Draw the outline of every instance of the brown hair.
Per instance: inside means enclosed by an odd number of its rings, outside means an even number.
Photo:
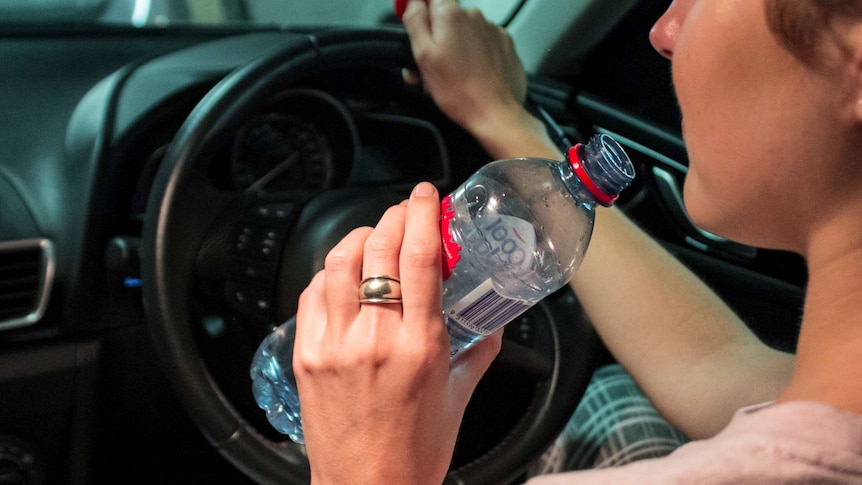
[[[822,38],[824,32],[828,32],[831,20],[837,17],[862,19],[862,0],[766,0],[767,21],[771,30],[786,49],[803,61],[809,63],[815,63],[817,59],[816,47]]]

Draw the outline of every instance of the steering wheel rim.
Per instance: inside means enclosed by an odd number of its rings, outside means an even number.
[[[395,66],[412,66],[408,39],[401,30],[336,30],[290,40],[254,62],[227,75],[200,101],[178,132],[162,163],[153,185],[144,225],[141,253],[144,303],[156,352],[179,399],[208,441],[237,468],[258,483],[307,484],[311,476],[303,448],[290,442],[273,442],[255,429],[236,410],[208,370],[192,330],[190,299],[195,263],[204,235],[221,209],[212,197],[188,198],[188,194],[207,193],[204,156],[221,133],[237,124],[251,106],[258,106],[277,91],[308,74],[333,65],[369,64]],[[553,440],[566,423],[587,384],[600,344],[586,317],[573,314],[565,324],[553,323],[554,354],[551,376],[538,388],[529,413],[504,442],[472,462],[449,472],[448,483],[493,484],[511,480]],[[568,308],[578,308],[571,294],[562,297]]]

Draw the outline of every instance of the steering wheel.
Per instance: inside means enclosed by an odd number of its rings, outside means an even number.
[[[156,352],[179,399],[211,445],[249,477],[260,483],[304,484],[309,482],[309,466],[302,447],[287,440],[277,441],[251,424],[218,384],[201,350],[195,331],[195,290],[200,273],[226,272],[230,262],[229,243],[235,223],[249,220],[248,210],[277,207],[287,210],[266,222],[283,243],[267,267],[280,268],[265,281],[278,300],[276,317],[283,320],[293,313],[299,293],[322,264],[326,251],[354,226],[374,224],[385,208],[404,197],[381,190],[341,189],[326,191],[300,203],[226,191],[213,186],[207,165],[223,139],[277,93],[333,66],[400,68],[413,65],[406,34],[397,30],[335,30],[291,38],[255,61],[225,76],[197,105],[177,133],[156,177],[147,209],[141,251],[144,302]],[[488,374],[498,372],[498,382],[526,375],[536,383],[523,413],[508,434],[450,469],[447,483],[500,484],[516,478],[554,439],[564,427],[588,382],[601,344],[572,294],[563,290],[528,311],[518,330],[531,338],[504,339],[503,349]],[[486,408],[506,398],[505,384],[501,394],[490,394],[465,417],[464,441],[482,434],[482,419],[472,420],[471,413],[493,421],[494,413]],[[473,399],[482,401],[482,382]]]

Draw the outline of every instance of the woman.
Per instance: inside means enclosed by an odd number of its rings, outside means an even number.
[[[684,196],[691,218],[705,229],[747,244],[798,252],[808,260],[809,278],[801,332],[796,357],[772,350],[759,341],[714,294],[615,209],[600,211],[588,255],[571,284],[607,346],[667,420],[696,440],[662,459],[641,461],[619,468],[536,477],[530,483],[690,482],[695,483],[862,483],[862,200],[862,0],[675,0],[656,24],[649,38],[658,52],[671,59],[690,162]],[[336,246],[300,300],[295,365],[302,401],[309,457],[314,483],[440,483],[446,472],[458,427],[469,396],[499,348],[499,336],[483,341],[450,367],[440,309],[438,194],[429,184],[419,184],[408,201],[387,211],[376,228],[357,229]],[[474,11],[462,11],[453,0],[410,1],[404,18],[424,86],[444,112],[473,134],[496,159],[517,156],[561,158],[539,123],[522,108],[526,83],[508,36]],[[359,304],[357,295],[360,279],[376,273],[401,277],[403,305]],[[611,304],[602,289],[612,285],[628,304]]]

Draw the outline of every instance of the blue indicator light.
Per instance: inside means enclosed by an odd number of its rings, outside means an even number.
[[[141,287],[143,281],[139,278],[131,277],[126,277],[124,280],[124,286],[128,288],[137,288]]]

